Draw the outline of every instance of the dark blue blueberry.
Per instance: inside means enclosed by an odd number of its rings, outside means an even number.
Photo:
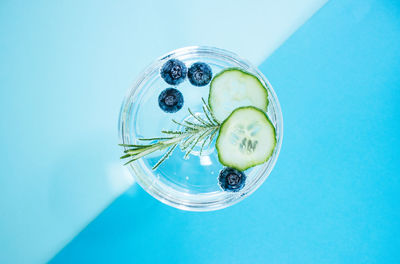
[[[167,88],[161,92],[158,98],[159,106],[164,112],[170,113],[174,113],[180,110],[184,104],[184,100],[183,96],[181,92],[174,88]]]
[[[221,171],[219,175],[219,184],[224,191],[227,191],[236,192],[240,190],[245,186],[246,176],[244,173],[236,169],[227,167],[222,170]]]
[[[188,77],[191,84],[195,86],[204,86],[208,84],[211,80],[212,76],[212,71],[209,65],[205,63],[199,62],[192,64],[188,71]]]
[[[184,63],[178,60],[174,59],[170,59],[163,65],[160,72],[161,76],[165,81],[166,82],[171,85],[177,85],[184,81],[186,77],[187,73],[187,68]]]

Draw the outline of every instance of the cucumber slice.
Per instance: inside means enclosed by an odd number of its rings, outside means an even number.
[[[231,115],[222,123],[216,143],[216,148],[218,152],[218,157],[221,164],[243,171],[249,168],[266,162],[271,156],[276,145],[276,134],[275,129],[265,113],[259,109],[252,106],[247,107],[241,107],[233,111]]]
[[[211,82],[210,87],[209,97],[208,99],[209,105],[216,119],[220,122],[224,121],[232,112],[236,108],[244,106],[253,106],[267,112],[268,102],[268,94],[267,90],[256,76],[237,68],[227,68],[215,76]]]

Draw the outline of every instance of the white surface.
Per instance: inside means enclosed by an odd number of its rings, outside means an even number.
[[[141,1],[110,4],[79,2],[22,4],[7,2],[0,4],[0,32],[5,32],[7,39],[4,45],[16,55],[3,79],[16,84],[12,91],[16,97],[10,97],[8,109],[18,110],[21,99],[25,108],[35,109],[35,116],[28,112],[18,113],[30,130],[21,132],[17,118],[4,115],[3,120],[8,129],[15,129],[15,137],[25,137],[30,148],[44,152],[39,155],[28,151],[21,145],[12,145],[14,139],[3,138],[3,149],[16,151],[0,162],[2,173],[0,177],[0,203],[2,214],[0,222],[0,263],[42,263],[48,260],[61,249],[83,228],[119,195],[134,182],[125,172],[118,159],[119,152],[116,125],[119,106],[123,96],[139,72],[154,59],[169,51],[183,46],[200,45],[215,46],[233,51],[256,64],[261,62],[278,47],[317,10],[324,4],[327,0],[239,1],[213,1],[205,0],[192,5],[185,1]],[[35,91],[28,89],[20,76],[31,79]],[[30,158],[23,163],[13,155],[18,153]],[[57,91],[52,88],[62,82],[68,90]],[[44,37],[50,38],[46,43],[39,40]],[[8,96],[11,90],[1,89]],[[59,131],[63,131],[64,138],[59,138]],[[52,75],[45,75],[48,70],[52,70]],[[44,93],[49,100],[43,100]]]

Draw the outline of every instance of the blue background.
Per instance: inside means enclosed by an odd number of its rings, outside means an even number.
[[[276,167],[267,182],[253,195],[236,206],[221,211],[206,213],[193,213],[180,211],[164,206],[136,187],[120,197],[53,259],[52,263],[70,263],[75,261],[105,263],[110,262],[160,263],[400,263],[400,139],[400,4],[395,1],[332,1],[325,6],[280,48],[260,66],[275,88],[283,109],[285,131],[283,148]]]
[[[332,0],[321,9],[284,44],[259,66],[276,90],[282,107],[285,127],[282,151],[275,168],[265,183],[251,196],[235,206],[217,212],[197,213],[181,211],[161,204],[135,185],[118,198],[52,259],[51,263],[325,263],[400,263],[400,2],[387,0]],[[73,25],[64,25],[62,7],[59,12],[24,25],[16,23],[23,33],[8,31],[8,38],[1,42],[2,57],[12,56],[13,60],[0,59],[0,80],[10,85],[0,86],[0,144],[8,152],[1,153],[0,184],[4,186],[11,177],[18,188],[9,188],[9,199],[17,199],[30,194],[52,210],[60,234],[69,220],[69,213],[86,214],[85,207],[98,197],[86,197],[74,205],[65,206],[57,191],[70,188],[70,182],[63,180],[65,175],[72,181],[87,181],[85,174],[102,174],[101,164],[105,163],[110,155],[119,156],[119,151],[112,140],[99,144],[103,138],[115,138],[115,123],[106,123],[101,120],[115,120],[122,94],[105,88],[99,95],[97,87],[125,87],[132,66],[143,63],[119,56],[115,49],[123,49],[133,43],[113,42],[122,37],[110,28],[107,14],[98,31],[88,32],[103,40],[97,47],[85,45],[85,27],[91,24],[90,14],[77,9],[75,16],[88,18]],[[34,193],[35,186],[43,184],[35,174],[21,179],[20,174],[29,174],[32,170],[57,175],[49,184],[50,193]],[[13,215],[5,213],[1,218],[21,223],[35,213],[28,205]],[[30,229],[22,226],[13,236],[39,244],[41,240],[31,236]],[[42,45],[40,35],[52,31],[56,37],[47,40],[49,49],[35,52]],[[14,240],[6,241],[0,239],[0,254],[18,246]],[[33,88],[40,85],[56,87],[43,94]],[[60,67],[48,74],[40,69],[53,64]],[[73,105],[88,103],[86,111],[77,112]],[[104,62],[121,65],[125,72],[118,71]],[[86,193],[84,189],[71,189],[71,195]],[[0,204],[4,213],[11,205],[2,200]],[[37,226],[43,237],[50,236],[41,225]],[[0,235],[12,232],[0,224]],[[35,45],[24,47],[23,38],[27,38]],[[59,54],[60,48],[70,42],[70,47]],[[23,9],[27,17],[36,10]],[[69,128],[71,120],[82,125]],[[34,155],[46,144],[46,152]],[[46,20],[58,21],[57,28]],[[80,31],[67,32],[72,28],[84,28]],[[45,131],[39,124],[52,126]],[[36,86],[17,90],[32,83]],[[60,135],[66,133],[70,136],[60,139]],[[83,72],[75,72],[75,64]],[[64,122],[54,122],[61,116]],[[106,53],[109,58],[99,57]]]

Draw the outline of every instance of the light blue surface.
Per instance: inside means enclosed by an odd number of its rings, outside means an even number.
[[[276,167],[264,185],[251,196],[235,206],[221,211],[206,213],[193,213],[181,211],[163,205],[135,186],[121,196],[54,258],[52,263],[271,263],[400,263],[400,257],[400,96],[400,3],[395,1],[333,0],[325,6],[260,67],[275,88],[282,106],[285,124],[284,144]]]
[[[142,69],[157,57],[176,48],[193,45],[204,45],[220,47],[233,51],[254,62],[261,62],[316,11],[327,0],[270,0],[226,1],[204,0],[194,8],[187,0],[151,1],[105,1],[51,0],[25,1],[0,0],[0,263],[25,264],[47,262],[116,198],[132,184],[132,178],[121,164],[119,159],[121,148],[117,146],[117,119],[122,98]]]

